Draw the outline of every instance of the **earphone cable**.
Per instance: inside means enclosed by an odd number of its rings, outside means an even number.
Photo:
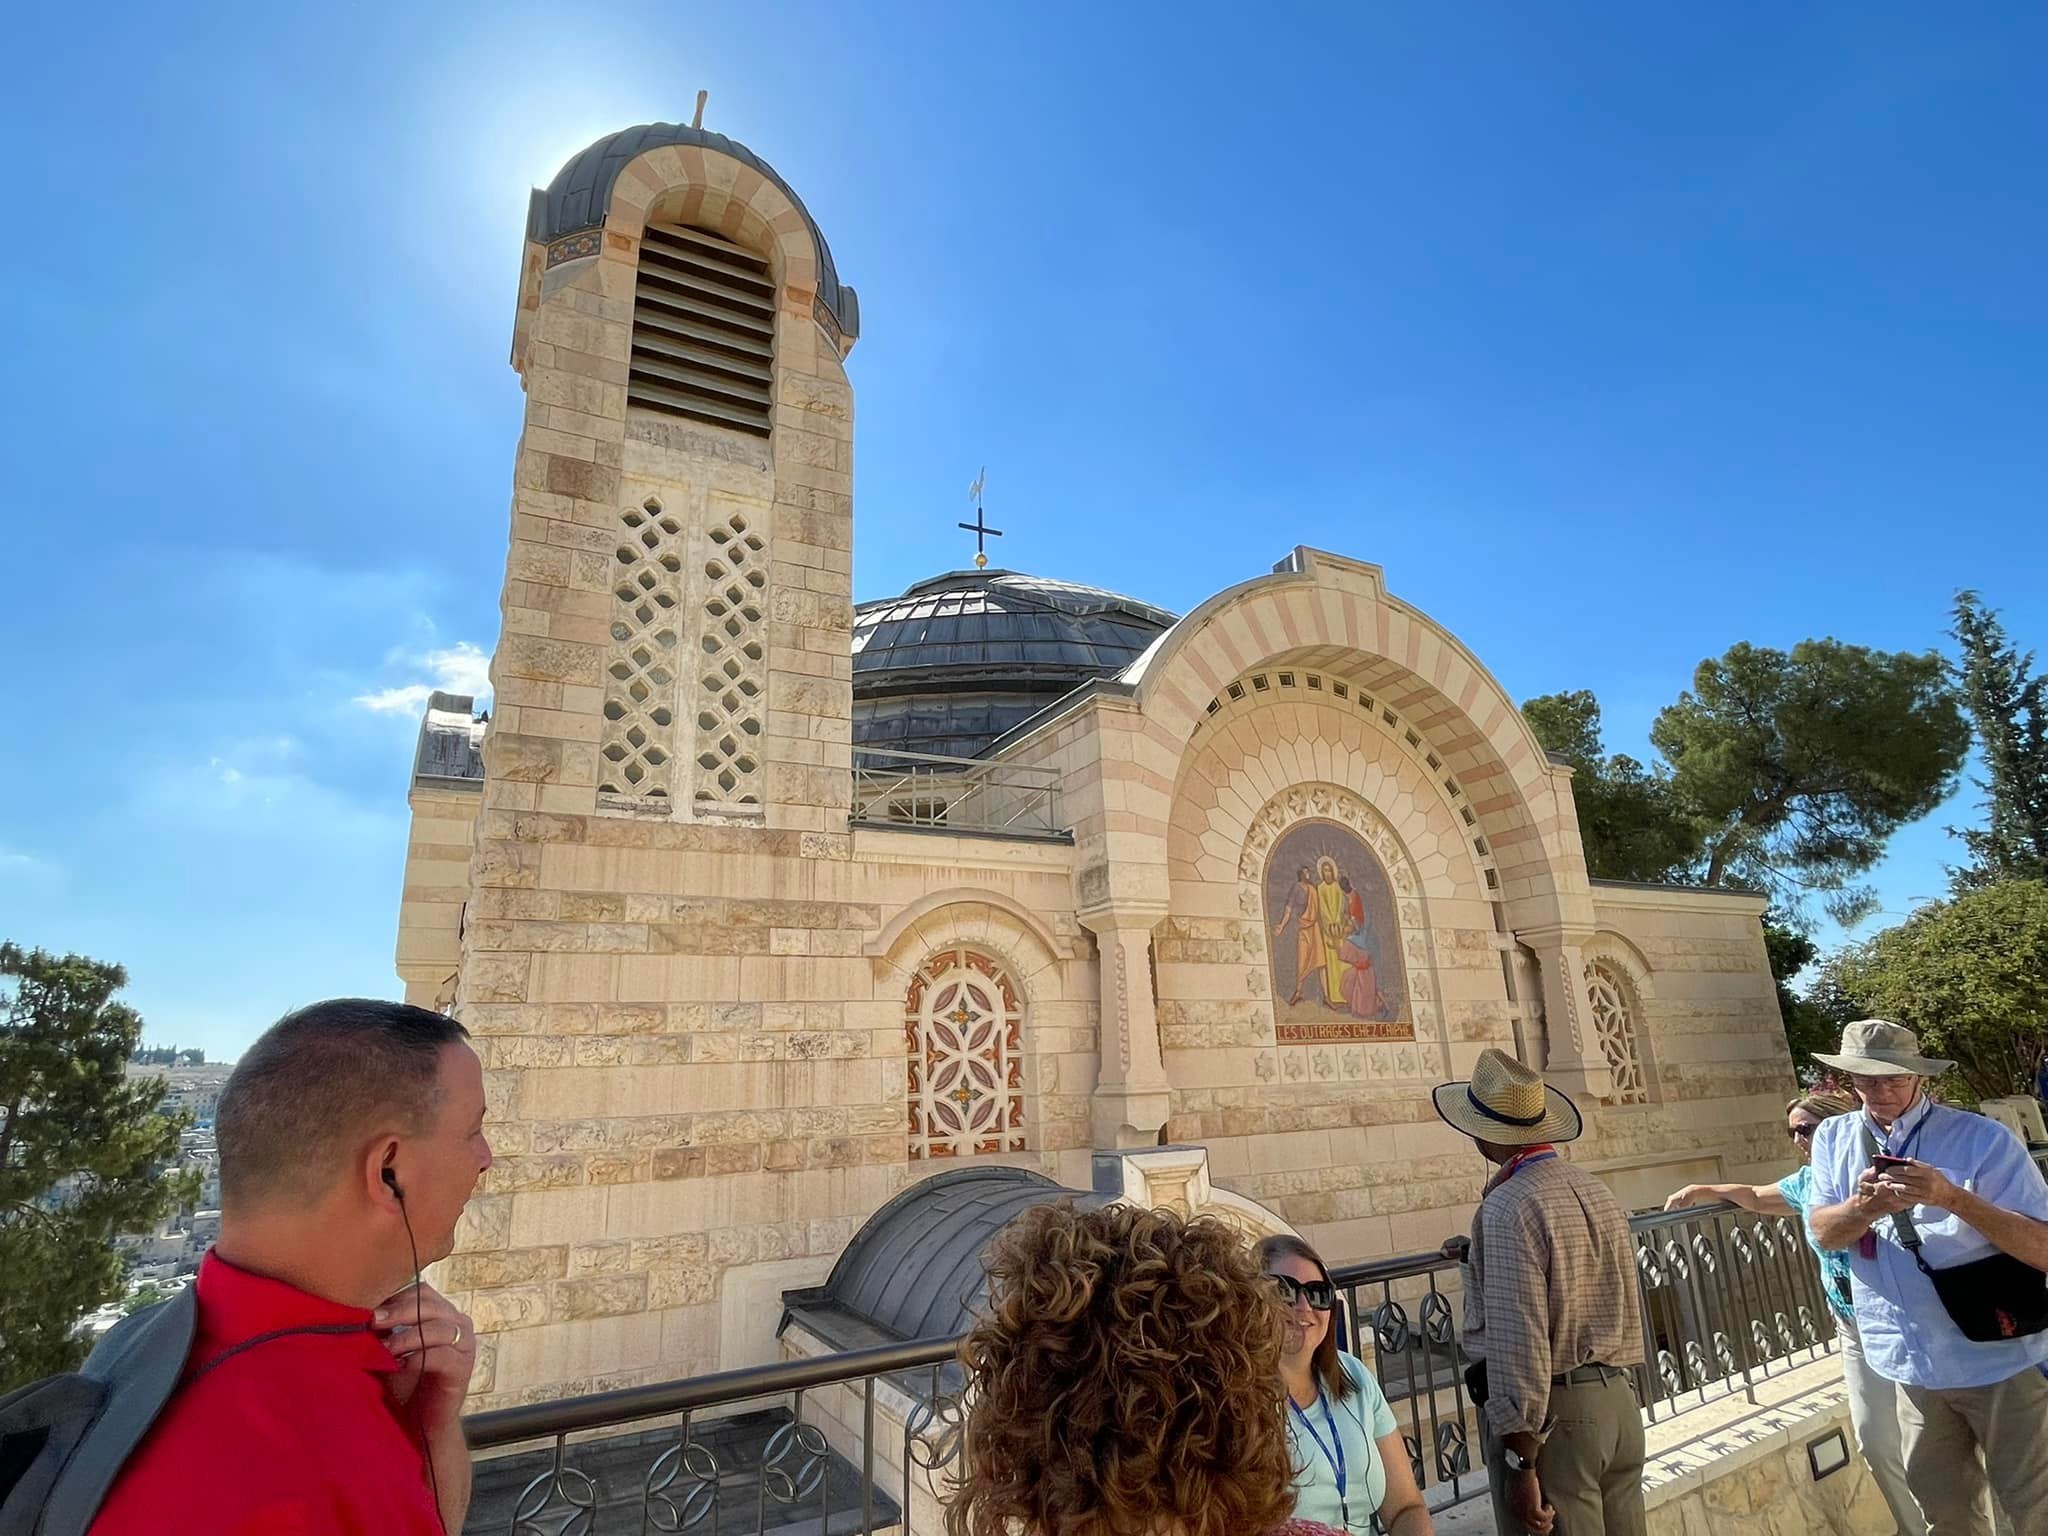
[[[424,1383],[426,1371],[422,1289],[423,1282],[416,1244],[403,1197],[400,1196],[399,1206],[415,1271],[416,1335],[419,1343],[420,1365],[420,1382],[415,1388],[415,1395]],[[442,1508],[437,1473],[425,1423],[415,1411],[415,1420],[419,1431],[421,1447],[425,1457],[438,1518]]]

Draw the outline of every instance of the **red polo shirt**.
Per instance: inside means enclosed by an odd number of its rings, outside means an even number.
[[[370,1312],[322,1300],[281,1282],[238,1269],[209,1251],[198,1274],[197,1331],[186,1380],[124,1468],[91,1528],[92,1536],[163,1536],[186,1532],[241,1536],[444,1536],[418,1438],[390,1400],[385,1384],[399,1364],[369,1328]],[[194,1380],[192,1374],[233,1346],[281,1328],[357,1324],[361,1332],[292,1335],[255,1345]]]

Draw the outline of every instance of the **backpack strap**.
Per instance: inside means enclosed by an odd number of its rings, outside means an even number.
[[[40,1524],[26,1528],[41,1536],[84,1536],[115,1479],[179,1385],[197,1328],[197,1287],[192,1285],[170,1300],[132,1315],[114,1328],[93,1351],[78,1374],[104,1393],[104,1401],[78,1444],[56,1472]]]

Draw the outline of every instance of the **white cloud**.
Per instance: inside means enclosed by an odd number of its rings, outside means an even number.
[[[489,657],[478,647],[466,641],[450,647],[408,657],[409,666],[427,671],[431,681],[399,685],[356,696],[352,702],[364,709],[379,713],[416,715],[424,708],[431,693],[437,690],[474,696],[480,703],[488,703],[490,684],[488,675]]]
[[[59,867],[45,859],[0,845],[0,881],[29,882],[55,878],[60,872]]]

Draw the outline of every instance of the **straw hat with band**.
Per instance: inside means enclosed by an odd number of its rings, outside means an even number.
[[[1435,1107],[1441,1118],[1455,1129],[1475,1139],[1507,1148],[1575,1140],[1584,1130],[1581,1114],[1567,1095],[1546,1085],[1540,1074],[1498,1049],[1489,1048],[1480,1055],[1470,1081],[1446,1083],[1432,1090]]]
[[[1850,1023],[1845,1027],[1839,1054],[1814,1053],[1815,1060],[1838,1071],[1861,1076],[1895,1076],[1938,1077],[1955,1066],[1951,1060],[1921,1056],[1916,1033],[1900,1025],[1880,1019],[1866,1019]]]

